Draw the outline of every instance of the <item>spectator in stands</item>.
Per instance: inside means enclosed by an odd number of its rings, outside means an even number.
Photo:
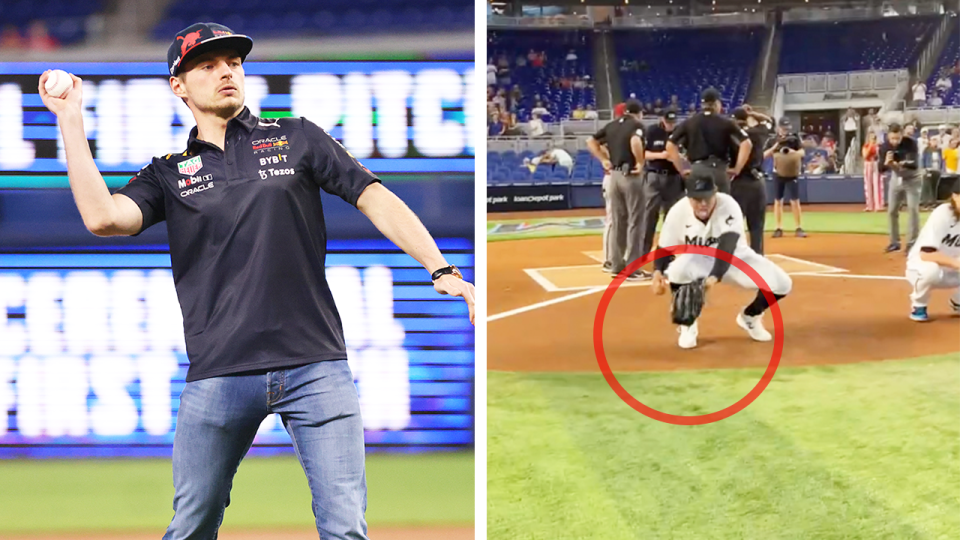
[[[940,94],[940,90],[935,89],[930,91],[930,96],[927,103],[929,107],[939,107],[943,106],[943,100]]]
[[[545,107],[543,101],[537,101],[534,107],[531,111],[531,114],[535,116],[541,116],[549,114],[549,110]]]
[[[534,61],[537,59],[538,55],[534,49],[530,49],[529,53],[527,55],[527,60],[531,66],[536,67],[538,66],[534,66]]]
[[[688,106],[687,111],[688,115],[691,115],[696,113],[696,105],[692,103],[691,102]]]
[[[913,98],[913,107],[921,107],[926,105],[926,101],[927,97],[926,95],[927,91],[926,84],[921,80],[917,80],[917,81],[912,88]]]
[[[578,58],[576,53],[574,49],[571,49],[566,56],[566,61],[571,62],[576,62]]]
[[[951,138],[948,144],[948,148],[943,150],[943,154],[944,172],[947,174],[960,174],[960,166],[958,166],[958,148],[960,145],[960,139],[956,138]]]
[[[588,105],[586,110],[584,114],[584,119],[589,120],[598,120],[598,113],[595,109],[593,105]]]
[[[501,121],[504,126],[503,135],[506,136],[517,136],[522,134],[522,130],[517,126],[516,115],[504,110],[500,115]]]
[[[532,113],[532,117],[528,123],[527,132],[530,137],[543,137],[546,133],[546,127],[540,115],[536,113]]]
[[[514,85],[510,93],[510,110],[515,111],[523,97],[522,91],[519,85]]]
[[[935,88],[945,93],[952,89],[952,81],[950,77],[948,69],[944,69],[941,73],[938,79],[935,84]]]
[[[652,102],[647,102],[644,106],[642,110],[643,114],[648,115],[652,115],[654,111],[654,106]]]
[[[507,110],[507,105],[506,92],[502,87],[497,92],[492,101],[501,111]]]
[[[664,111],[664,108],[662,99],[658,98],[657,98],[654,103],[653,113],[658,116]]]
[[[5,26],[0,34],[0,48],[5,49],[19,49],[23,47],[24,41],[19,32],[18,28],[12,24],[7,24]]]
[[[534,58],[530,61],[530,65],[535,68],[540,68],[544,67],[546,59],[546,52],[541,52],[539,53],[534,53]]]
[[[57,49],[59,45],[58,41],[49,34],[46,24],[43,20],[34,20],[29,25],[27,38],[29,49],[36,51],[49,51]]]
[[[920,135],[917,140],[921,161],[921,168],[926,169],[930,169],[932,166],[932,149],[930,145],[929,128],[923,127],[920,131]]]
[[[527,59],[524,55],[520,54],[521,55],[518,55],[514,63],[515,67],[525,67],[527,64]]]
[[[584,119],[586,112],[582,105],[578,105],[571,114],[571,118],[575,120],[580,120]]]
[[[497,75],[498,69],[494,62],[492,58],[488,61],[487,70],[487,86],[495,86],[497,83]]]
[[[843,137],[842,146],[845,149],[850,147],[854,139],[857,135],[860,117],[856,110],[851,107],[846,112],[842,120]]]
[[[488,123],[488,136],[493,137],[498,137],[504,135],[505,128],[504,124],[500,121],[500,115],[496,113],[490,115]]]
[[[669,108],[676,112],[680,112],[681,107],[678,96],[675,93],[670,99]]]
[[[873,212],[882,211],[884,195],[883,192],[883,183],[879,174],[878,163],[878,155],[879,147],[876,132],[870,131],[867,135],[867,139],[862,148],[861,154],[864,160],[864,189],[866,204],[865,212]]]
[[[828,155],[834,154],[835,156],[836,150],[836,141],[832,132],[829,131],[824,134],[822,141],[821,139],[820,147],[827,150]]]
[[[533,159],[525,158],[523,164],[533,173],[539,164],[551,165],[551,170],[555,171],[558,166],[566,170],[567,178],[571,175],[574,162],[570,154],[565,150],[561,148],[548,148],[539,156]]]

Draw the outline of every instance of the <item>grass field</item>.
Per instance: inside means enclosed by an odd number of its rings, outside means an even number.
[[[22,461],[0,461],[0,535],[20,533],[144,530],[162,531],[172,518],[172,474],[170,460],[144,460]],[[439,453],[412,455],[372,454],[367,456],[368,508],[367,521],[373,526],[434,525],[470,525],[474,518],[474,457],[472,453]],[[223,530],[312,527],[313,523],[309,490],[302,470],[294,457],[246,458],[239,468],[223,523]]]
[[[802,222],[804,230],[811,233],[836,233],[853,232],[877,234],[888,234],[888,220],[887,213],[822,212],[823,211],[803,213]],[[512,240],[545,237],[599,235],[603,233],[601,228],[588,228],[559,230],[555,228],[543,228],[545,229],[513,233],[488,234],[488,241]],[[488,232],[498,224],[511,223],[524,223],[528,225],[574,221],[584,219],[563,217],[557,218],[513,219],[488,221]],[[785,233],[790,234],[795,228],[792,215],[785,210],[783,221]],[[765,224],[766,230],[771,232],[775,229],[772,211],[767,213]],[[907,234],[907,216],[905,211],[900,213],[901,234]],[[922,226],[929,214],[925,212],[920,214]]]
[[[802,368],[781,368],[767,390],[751,406],[727,420],[702,426],[673,426],[650,420],[621,402],[599,374],[488,374],[488,535],[490,539],[863,539],[953,539],[960,530],[960,357],[953,355],[903,361]],[[638,399],[655,408],[675,414],[699,414],[721,409],[743,396],[758,380],[763,370],[724,370],[720,371],[618,374],[619,381]]]

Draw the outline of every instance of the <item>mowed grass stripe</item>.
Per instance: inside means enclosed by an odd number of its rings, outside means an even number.
[[[868,213],[817,211],[802,214],[802,223],[804,230],[809,233],[888,234],[889,227],[887,213]],[[597,235],[602,235],[602,229],[571,229],[554,228],[536,231],[498,234],[488,235],[488,241],[496,241],[539,238]],[[517,219],[488,221],[487,226],[488,232],[498,224],[511,223],[558,223],[566,221],[578,221],[586,218],[561,218],[551,218]],[[782,224],[785,234],[792,234],[795,227],[792,214],[788,209],[784,213]],[[769,233],[775,229],[773,213],[768,211],[765,222],[765,230]],[[905,234],[907,230],[908,213],[900,212],[900,234]],[[920,216],[922,226],[930,214],[924,211]]]
[[[488,417],[493,422],[488,433],[488,471],[496,470],[498,474],[488,473],[488,537],[516,540],[553,540],[563,538],[590,539],[631,538],[633,526],[618,513],[619,502],[613,500],[597,474],[592,457],[582,454],[577,441],[572,440],[564,409],[555,409],[554,404],[541,393],[542,385],[516,374],[496,374],[496,391],[487,392],[490,397],[496,396],[488,405]]]
[[[947,538],[957,530],[960,505],[957,459],[960,412],[960,365],[956,355],[915,361],[872,363],[820,368],[781,369],[768,389],[751,407],[724,421],[704,426],[671,426],[644,418],[619,400],[599,375],[529,374],[523,376],[491,372],[489,382],[490,434],[512,435],[512,445],[522,450],[523,440],[538,436],[537,406],[564,420],[565,439],[576,441],[577,462],[588,459],[593,474],[604,480],[605,490],[634,529],[631,538],[775,538],[862,539]],[[619,380],[643,402],[674,414],[699,414],[726,406],[743,396],[760,378],[760,370],[724,370],[720,371],[618,374]],[[501,484],[510,483],[500,475],[506,450],[492,439],[489,450],[488,483],[492,519]],[[535,492],[514,513],[562,515],[562,509],[538,505]],[[538,529],[517,521],[503,524],[501,538]],[[503,422],[519,408],[526,410],[523,427],[506,429]],[[540,405],[527,401],[531,386],[547,403]],[[565,450],[550,446],[542,451],[556,455]],[[528,391],[517,394],[511,392],[519,383]],[[559,531],[553,538],[579,538]]]

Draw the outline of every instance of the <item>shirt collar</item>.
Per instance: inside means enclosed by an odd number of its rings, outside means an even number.
[[[248,133],[253,131],[257,125],[259,119],[251,113],[248,107],[244,106],[242,111],[235,117],[228,121],[226,131],[228,134],[239,126],[245,129]],[[190,132],[188,142],[188,151],[199,151],[199,147],[204,146],[213,147],[213,145],[207,142],[197,138],[198,132],[198,127],[194,126]]]

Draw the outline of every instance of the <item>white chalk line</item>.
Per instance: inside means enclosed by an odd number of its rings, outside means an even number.
[[[599,292],[603,291],[608,287],[595,287],[583,291],[542,302],[537,303],[505,312],[493,315],[487,318],[488,322],[506,318],[523,313],[557,304]],[[905,276],[860,275],[856,274],[847,274],[816,272],[800,272],[789,274],[792,276],[803,276],[858,279],[877,280],[900,281],[907,281]]]
[[[494,321],[549,306],[564,302],[585,296],[606,290],[608,287],[597,287],[571,294],[508,311],[487,317],[488,322]]]

